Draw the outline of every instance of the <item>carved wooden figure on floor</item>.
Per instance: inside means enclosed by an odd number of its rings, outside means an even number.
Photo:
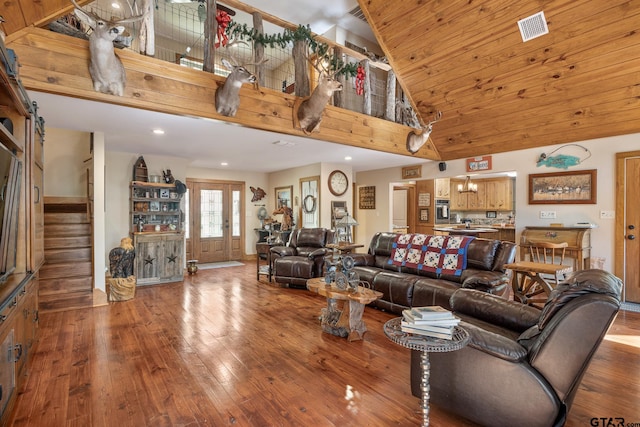
[[[132,239],[128,237],[121,239],[120,247],[112,249],[109,254],[110,269],[111,277],[114,278],[126,278],[133,275],[133,270],[135,254],[135,250],[132,244]]]

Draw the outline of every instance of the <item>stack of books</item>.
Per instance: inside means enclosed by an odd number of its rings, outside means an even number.
[[[460,319],[454,316],[452,312],[440,306],[426,306],[422,307],[415,307],[403,310],[403,318],[401,322],[401,330],[405,332],[439,338],[448,339],[452,339],[455,326],[460,322]]]

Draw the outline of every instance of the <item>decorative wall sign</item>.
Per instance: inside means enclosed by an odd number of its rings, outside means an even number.
[[[477,157],[466,159],[466,171],[471,172],[491,170],[492,168],[492,156],[484,156],[480,157]]]
[[[359,188],[359,209],[375,209],[375,186],[363,186]]]
[[[597,199],[597,169],[588,170],[539,174],[529,174],[529,204],[595,204]]]
[[[429,193],[419,193],[418,196],[418,206],[421,207],[428,207],[432,204],[430,202],[431,198],[431,194]]]
[[[420,209],[419,212],[419,220],[423,222],[428,222],[429,220],[429,209]]]
[[[402,170],[402,179],[411,179],[420,178],[421,176],[421,165],[417,165],[415,166],[411,166],[403,167]]]

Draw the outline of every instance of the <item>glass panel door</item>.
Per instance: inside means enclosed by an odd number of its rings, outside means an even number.
[[[186,180],[189,188],[188,207],[188,221],[189,226],[185,228],[187,235],[187,253],[189,259],[197,259],[199,264],[243,259],[243,212],[242,200],[245,186],[241,183],[222,183],[211,180]]]

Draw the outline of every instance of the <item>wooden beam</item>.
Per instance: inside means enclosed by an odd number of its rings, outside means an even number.
[[[118,52],[127,72],[127,83],[124,96],[120,97],[94,92],[88,69],[89,50],[87,41],[32,27],[23,30],[12,38],[10,45],[16,52],[21,62],[21,80],[27,89],[178,115],[200,117],[232,122],[253,128],[306,137],[302,131],[293,127],[293,106],[298,97],[262,87],[259,92],[247,85],[240,90],[240,109],[235,117],[226,117],[217,113],[213,102],[216,88],[223,84],[224,78],[141,55],[126,49]],[[392,122],[327,105],[320,132],[311,135],[316,139],[396,154],[409,156],[406,147],[406,138],[411,128]],[[439,156],[433,147],[425,145],[414,157],[437,160]]]

